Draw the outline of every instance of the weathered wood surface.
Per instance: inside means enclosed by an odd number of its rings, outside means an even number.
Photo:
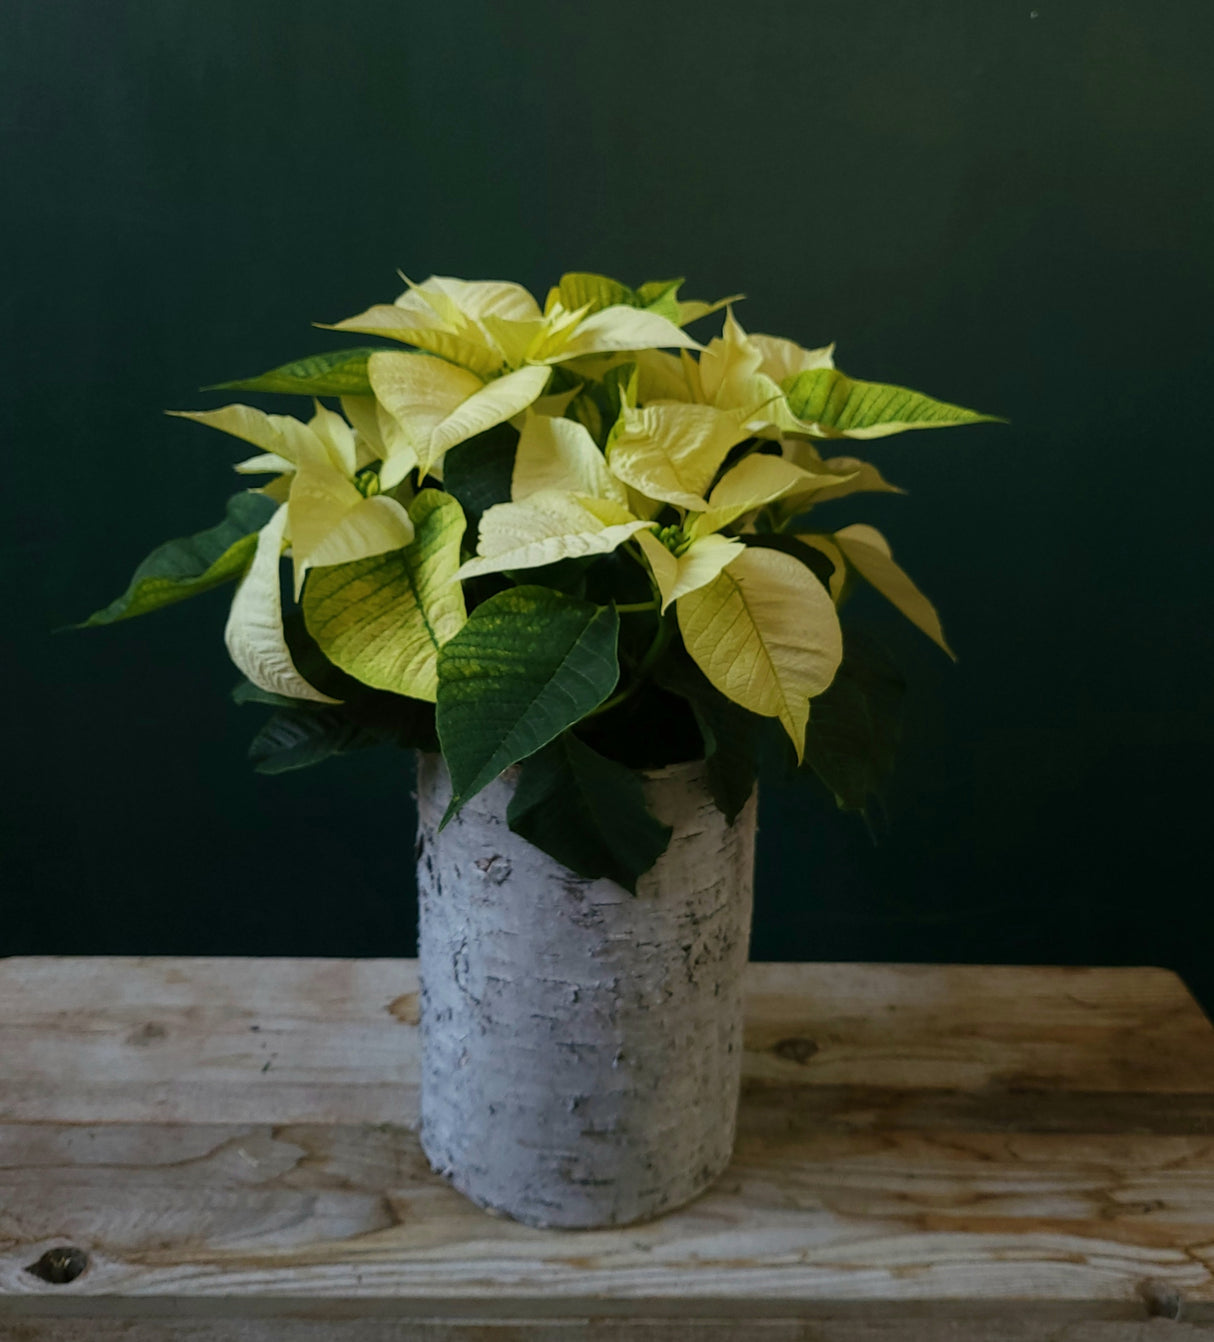
[[[1143,1322],[1020,1322],[988,1318],[945,1321],[911,1320],[894,1321],[761,1319],[743,1321],[642,1317],[617,1320],[587,1318],[558,1320],[533,1318],[504,1323],[439,1320],[283,1320],[259,1319],[116,1321],[109,1320],[35,1319],[16,1322],[0,1320],[0,1338],[7,1342],[164,1342],[169,1337],[175,1342],[740,1342],[935,1342],[1209,1342],[1210,1332],[1203,1326],[1154,1319]]]
[[[486,1215],[431,1173],[416,1141],[416,965],[409,961],[26,959],[0,962],[0,1338],[36,1342],[145,1342],[168,1337],[204,1342],[397,1342],[401,1339],[725,1338],[743,1331],[771,1342],[883,1342],[973,1338],[1004,1342],[1207,1336],[1214,1324],[1214,1032],[1176,977],[1162,970],[752,964],[748,969],[743,1099],[736,1156],[720,1182],[687,1208],[653,1223],[610,1231],[544,1231]],[[48,1249],[72,1244],[88,1254],[88,1268],[71,1283],[52,1286],[27,1270]]]

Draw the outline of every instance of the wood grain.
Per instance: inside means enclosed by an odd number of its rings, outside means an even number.
[[[225,1319],[221,1322],[175,1320],[131,1321],[48,1319],[6,1323],[0,1318],[0,1342],[163,1342],[169,1335],[177,1342],[733,1342],[741,1335],[737,1321],[640,1317],[623,1320],[586,1319],[522,1319],[508,1323],[467,1322],[456,1320],[316,1320]],[[744,1336],[757,1342],[1209,1342],[1209,1330],[1191,1325],[1154,1319],[1144,1323],[983,1320],[865,1322],[851,1319],[804,1321],[788,1319],[746,1319]]]
[[[1055,1338],[1192,1336],[1214,1322],[1214,1031],[1176,978],[1162,970],[810,965],[749,966],[743,1102],[735,1158],[721,1181],[686,1209],[649,1224],[610,1231],[544,1231],[486,1215],[431,1173],[416,1141],[416,966],[412,961],[28,960],[0,961],[0,1339],[284,1339],[380,1342],[406,1337],[725,1337],[734,1327],[770,1339]],[[52,1286],[26,1270],[49,1248],[72,1244],[89,1254],[88,1270],[69,1284]]]

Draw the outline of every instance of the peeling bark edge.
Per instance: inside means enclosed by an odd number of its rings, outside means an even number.
[[[733,1152],[742,1057],[742,975],[748,956],[752,914],[756,796],[730,827],[712,802],[702,760],[674,765],[642,775],[652,813],[673,827],[670,845],[632,895],[610,880],[580,878],[509,830],[505,814],[518,774],[511,769],[470,801],[440,834],[437,829],[452,790],[441,755],[420,754],[418,772],[421,1143],[432,1168],[481,1207],[537,1227],[585,1228],[624,1225],[654,1218],[695,1198],[723,1172]]]

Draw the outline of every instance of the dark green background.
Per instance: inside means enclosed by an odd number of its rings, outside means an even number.
[[[890,834],[875,848],[860,824],[807,790],[764,795],[754,958],[1165,963],[1214,1000],[1208,778],[1211,738],[1211,149],[1214,12],[1208,3],[1136,3],[615,0],[612,4],[237,0],[9,0],[0,50],[6,224],[5,340],[5,892],[0,952],[411,955],[415,946],[410,778],[405,757],[374,752],[280,779],[254,776],[243,757],[260,710],[229,705],[221,593],[99,633],[48,633],[109,600],[152,545],[219,519],[240,445],[160,411],[221,403],[197,387],[343,342],[311,328],[398,293],[395,271],[519,279],[540,292],[564,269],[597,269],[630,281],[684,274],[695,297],[745,290],[744,324],[814,344],[837,338],[840,367],[1010,417],[1013,424],[889,438],[868,453],[910,496],[849,501],[833,517],[877,523],[940,609],[961,662],[955,667],[873,600],[866,611],[911,676],[906,751],[888,799]]]

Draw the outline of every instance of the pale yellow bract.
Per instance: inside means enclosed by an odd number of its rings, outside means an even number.
[[[358,470],[382,453],[382,441],[358,436],[344,418],[316,402],[313,418],[306,424],[289,416],[269,415],[246,405],[230,405],[214,411],[173,413],[216,428],[263,448],[263,454],[235,465],[238,473],[279,473],[279,479],[265,489],[274,498],[287,501],[286,532],[291,544],[295,572],[294,590],[298,598],[308,567],[342,563],[402,548],[413,539],[413,526],[404,505],[385,494],[366,497],[353,482]]]
[[[829,687],[842,658],[842,636],[832,599],[815,576],[801,561],[774,549],[745,547],[735,560],[708,584],[687,595],[677,606],[679,625],[687,650],[711,682],[727,697],[761,715],[778,717],[802,759],[811,698]]]
[[[280,505],[273,517],[260,531],[253,561],[241,579],[231,605],[225,632],[225,642],[232,661],[251,682],[267,692],[288,697],[330,704],[339,702],[316,689],[298,672],[283,633],[279,571],[287,514],[286,505]]]
[[[588,305],[569,311],[554,289],[544,311],[523,286],[504,282],[484,281],[472,282],[436,276],[409,287],[391,305],[381,304],[334,324],[332,329],[384,336],[434,353],[485,378],[529,364],[551,365],[598,353],[656,348],[700,348],[699,343],[671,320],[658,313],[618,303],[590,313]]]
[[[747,434],[773,438],[784,432],[797,433],[807,429],[790,410],[780,384],[785,379],[803,371],[833,367],[833,345],[811,350],[779,337],[746,334],[729,307],[721,336],[713,339],[702,350],[698,362],[686,356],[671,356],[655,349],[638,354],[638,392],[641,402],[668,400],[690,401],[732,414],[746,427]]]
[[[437,276],[410,287],[391,305],[378,305],[334,325],[332,329],[383,336],[415,346],[422,353],[400,354],[388,350],[371,356],[368,374],[377,399],[401,428],[401,441],[387,477],[389,486],[415,466],[429,473],[451,447],[519,414],[539,398],[553,365],[593,355],[656,348],[700,348],[699,343],[663,315],[620,303],[595,311],[566,309],[554,293],[544,311],[523,287],[503,282],[472,282]]]

